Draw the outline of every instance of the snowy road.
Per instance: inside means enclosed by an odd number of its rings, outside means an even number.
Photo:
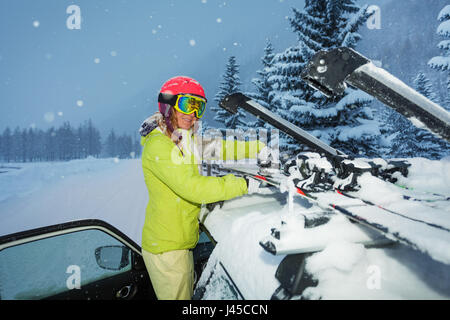
[[[126,234],[140,245],[142,228],[145,217],[145,210],[148,200],[148,196],[143,177],[140,160],[89,159],[81,161],[72,161],[65,163],[54,163],[24,164],[22,169],[0,174],[0,236],[29,229],[81,219],[101,219],[111,224]]]

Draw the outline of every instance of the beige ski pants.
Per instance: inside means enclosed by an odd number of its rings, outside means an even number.
[[[194,278],[194,271],[193,252],[189,250],[179,250],[171,251],[159,254],[153,254],[145,250],[142,250],[143,258],[152,283],[153,288],[159,300],[190,300],[193,294]]]

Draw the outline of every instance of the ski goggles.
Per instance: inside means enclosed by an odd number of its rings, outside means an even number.
[[[202,98],[196,96],[185,94],[179,94],[177,98],[174,108],[178,111],[184,114],[188,115],[194,113],[197,118],[201,118],[203,116],[206,109],[206,100]]]

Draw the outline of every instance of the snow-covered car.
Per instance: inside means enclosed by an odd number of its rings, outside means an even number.
[[[328,223],[314,228],[317,237],[323,237],[328,244],[321,250],[306,253],[274,255],[263,249],[259,242],[270,234],[272,228],[279,226],[282,219],[289,211],[287,196],[277,190],[267,188],[267,194],[250,195],[224,202],[222,206],[216,206],[212,211],[204,210],[201,214],[202,223],[216,244],[195,290],[194,299],[249,299],[253,300],[282,299],[448,299],[450,295],[450,266],[432,259],[427,255],[397,242],[390,241],[380,242],[376,245],[366,245],[345,240],[348,232],[362,228],[361,224],[353,223],[343,215],[334,214]],[[300,216],[307,215],[318,208],[297,196],[294,200],[294,211]],[[297,238],[312,236],[307,229],[298,231]],[[334,239],[325,239],[328,232],[336,232]]]
[[[101,220],[81,220],[29,230],[0,237],[0,298],[4,300],[27,299],[104,299],[108,300],[119,299],[156,299],[141,253],[141,248],[126,235],[111,225]],[[200,271],[210,253],[209,244],[201,242],[194,251],[196,273]]]

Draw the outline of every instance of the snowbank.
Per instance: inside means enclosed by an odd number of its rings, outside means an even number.
[[[91,157],[81,160],[74,160],[66,162],[47,162],[25,163],[0,163],[0,171],[7,171],[0,175],[0,202],[12,197],[23,197],[46,187],[51,184],[76,175],[87,175],[97,173],[109,169],[117,167],[120,161],[116,158],[104,159],[98,159]]]

